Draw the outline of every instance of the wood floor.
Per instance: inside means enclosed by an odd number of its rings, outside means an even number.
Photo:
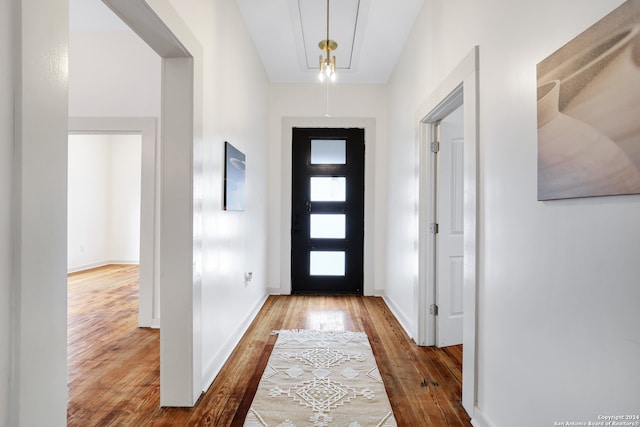
[[[241,426],[276,338],[269,333],[278,329],[318,329],[364,331],[368,335],[399,426],[471,426],[470,421],[460,403],[462,346],[441,349],[416,346],[408,337],[380,298],[348,296],[271,296],[208,391],[203,394],[195,408],[159,408],[159,330],[137,328],[137,266],[123,266],[117,265],[71,274],[69,278],[69,328],[68,339],[69,389],[68,426]]]

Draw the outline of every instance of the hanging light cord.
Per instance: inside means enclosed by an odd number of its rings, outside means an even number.
[[[329,34],[329,21],[330,13],[329,9],[330,5],[330,0],[327,0],[327,31],[326,40],[327,64],[331,63],[330,62],[330,51],[329,47],[330,43]],[[328,79],[325,88],[326,92],[325,107],[325,117],[330,117],[329,110],[329,83]]]
[[[327,0],[327,21],[326,19],[327,25],[326,41],[327,47],[327,58],[329,61],[329,54],[330,50],[328,49],[329,45],[329,15],[330,17],[329,10],[330,0]]]
[[[330,0],[326,0],[326,38],[318,43],[319,48],[326,51],[326,58],[321,53],[319,56],[319,78],[321,82],[324,82],[325,78],[330,78],[332,81],[335,80],[335,75],[336,65],[335,67],[336,57],[331,58],[331,52],[337,48],[337,42],[330,40]]]

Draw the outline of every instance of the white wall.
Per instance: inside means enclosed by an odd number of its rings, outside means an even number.
[[[83,30],[69,32],[69,117],[160,117],[160,100],[161,58],[152,50],[132,31],[96,31]]]
[[[416,204],[415,140],[415,114],[428,96],[475,44],[480,46],[479,224],[478,399],[475,421],[481,426],[552,426],[554,421],[596,421],[598,415],[637,413],[640,405],[638,361],[640,357],[639,263],[640,243],[640,195],[545,202],[536,202],[537,165],[536,64],[622,3],[616,0],[595,2],[567,1],[513,2],[505,0],[450,2],[439,0],[425,3],[390,84],[390,113],[389,188],[404,188],[399,192],[389,191],[387,296],[412,319],[417,270],[416,239],[416,216],[410,208]]]
[[[68,215],[68,271],[75,271],[111,263],[138,263],[140,250],[140,201],[141,141],[140,135],[126,135],[110,134],[88,135],[74,134],[69,136]]]
[[[290,258],[290,243],[287,239],[290,232],[290,193],[283,193],[283,183],[289,192],[290,173],[290,150],[282,144],[290,144],[291,140],[285,141],[291,130],[283,128],[283,118],[289,126],[312,127],[363,127],[363,119],[371,120],[376,128],[373,136],[365,134],[367,146],[365,173],[366,177],[365,192],[365,292],[381,295],[384,291],[385,278],[386,172],[386,153],[388,149],[387,123],[388,99],[386,85],[349,85],[335,84],[330,87],[328,110],[327,108],[325,86],[320,84],[272,84],[271,88],[270,117],[269,182],[269,270],[268,285],[271,293],[290,293],[290,271],[286,260]],[[331,117],[325,118],[327,111]]]
[[[68,232],[67,248],[68,254],[67,265],[68,271],[76,271],[101,265],[106,261],[106,255],[108,248],[109,206],[109,148],[108,143],[102,135],[69,135],[68,192]]]
[[[141,220],[140,215],[141,193],[141,135],[109,135],[109,143],[111,151],[110,160],[110,218],[109,229],[111,236],[107,261],[115,263],[138,263],[140,255],[140,230]]]
[[[13,143],[14,139],[13,128],[13,85],[14,79],[13,66],[14,62],[13,49],[11,42],[14,28],[13,23],[13,2],[1,2],[0,7],[0,415],[0,427],[9,426],[9,410],[11,354],[11,338],[12,316],[11,304],[12,294],[12,245],[13,241],[11,228],[13,171]]]

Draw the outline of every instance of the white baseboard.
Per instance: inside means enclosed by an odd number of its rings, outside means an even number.
[[[474,413],[471,422],[474,427],[494,427],[494,424],[489,421],[484,415],[480,409],[476,406],[475,408],[474,406]]]
[[[160,329],[160,318],[152,318],[152,320],[150,328],[155,329]]]
[[[99,262],[78,266],[72,267],[68,267],[67,274],[75,273],[109,265],[138,265],[140,261],[134,261],[128,260],[126,261],[112,260],[105,261]]]
[[[382,296],[384,302],[389,308],[402,327],[409,336],[409,337],[414,338],[413,323],[397,306],[388,296]]]
[[[244,335],[266,301],[269,295],[264,295],[264,297],[259,301],[245,318],[236,329],[218,353],[208,365],[203,374],[203,392],[206,392],[211,385],[222,368]]]
[[[97,263],[93,263],[80,266],[70,267],[68,268],[67,272],[68,274],[78,272],[84,271],[104,266],[110,264],[106,262],[99,262]]]
[[[106,263],[106,264],[119,265],[137,265],[139,264],[139,260],[111,260]]]

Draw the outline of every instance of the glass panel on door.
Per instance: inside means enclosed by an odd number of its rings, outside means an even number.
[[[345,276],[345,251],[310,251],[310,276]]]
[[[311,201],[331,201],[342,202],[346,200],[346,177],[310,177],[310,196]]]
[[[329,239],[344,239],[346,235],[346,221],[345,223],[346,216],[343,214],[310,214],[310,238]]]
[[[346,140],[319,139],[311,139],[311,164],[315,165],[318,164],[341,165],[346,164]]]

